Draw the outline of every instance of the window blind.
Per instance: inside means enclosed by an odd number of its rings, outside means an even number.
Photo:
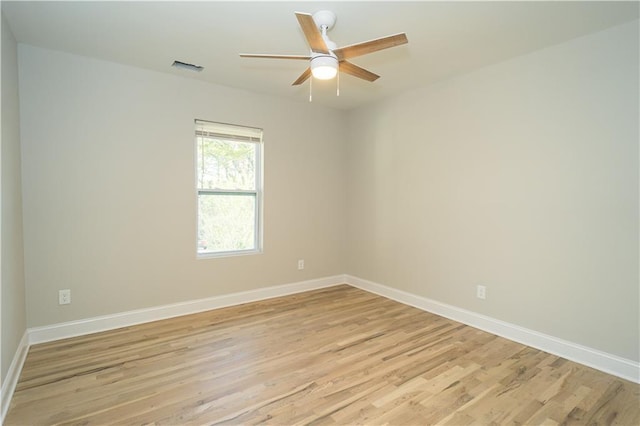
[[[228,124],[211,122],[202,120],[195,120],[196,126],[196,136],[245,142],[258,143],[262,143],[262,129]]]

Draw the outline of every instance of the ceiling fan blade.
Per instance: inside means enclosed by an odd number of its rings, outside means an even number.
[[[339,71],[343,72],[362,79],[372,82],[378,79],[380,76],[377,75],[348,61],[341,61],[339,64]]]
[[[308,43],[313,52],[318,52],[327,54],[329,51],[323,38],[311,14],[299,12],[294,12],[302,29]]]
[[[248,58],[261,58],[284,59],[307,60],[311,59],[311,57],[307,55],[288,55],[266,54],[242,54],[242,53],[238,56]]]
[[[408,43],[407,35],[404,32],[399,34],[393,35],[372,40],[354,44],[333,50],[339,60],[347,59],[359,56],[381,50]]]
[[[311,74],[311,69],[309,68],[307,68],[298,78],[292,85],[299,85],[306,81],[310,76]]]

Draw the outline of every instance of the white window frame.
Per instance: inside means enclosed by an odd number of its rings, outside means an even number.
[[[263,152],[262,129],[239,125],[195,119],[195,138],[194,165],[196,189],[196,255],[198,259],[214,258],[232,256],[258,254],[263,252],[263,168]],[[253,195],[255,200],[254,223],[254,248],[241,250],[232,250],[212,252],[199,252],[200,222],[200,210],[199,203],[201,195]],[[255,171],[255,190],[249,190],[235,189],[231,190],[199,188],[198,163],[199,138],[203,137],[203,128],[214,131],[204,132],[217,135],[219,139],[229,141],[250,142],[256,144]],[[246,136],[250,133],[254,136]]]

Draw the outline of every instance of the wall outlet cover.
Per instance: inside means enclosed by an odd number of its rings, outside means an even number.
[[[476,294],[477,298],[482,299],[486,299],[486,286],[480,285],[478,285],[477,288],[477,292]]]
[[[71,296],[70,289],[62,289],[64,290],[59,290],[59,305],[70,304],[71,302]]]

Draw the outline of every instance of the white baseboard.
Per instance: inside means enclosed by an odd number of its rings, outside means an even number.
[[[346,274],[345,282],[352,286],[380,295],[407,305],[457,321],[488,332],[544,351],[599,370],[636,383],[640,383],[640,363],[555,337],[489,317],[470,311],[380,284]]]
[[[335,276],[264,288],[195,300],[148,308],[101,316],[28,329],[29,344],[35,344],[109,330],[164,319],[262,300],[333,286],[345,283],[345,275]]]
[[[0,392],[1,396],[0,415],[0,424],[3,424],[14,392],[27,355],[29,347],[28,332],[25,331],[8,369],[6,377],[2,384]]]

